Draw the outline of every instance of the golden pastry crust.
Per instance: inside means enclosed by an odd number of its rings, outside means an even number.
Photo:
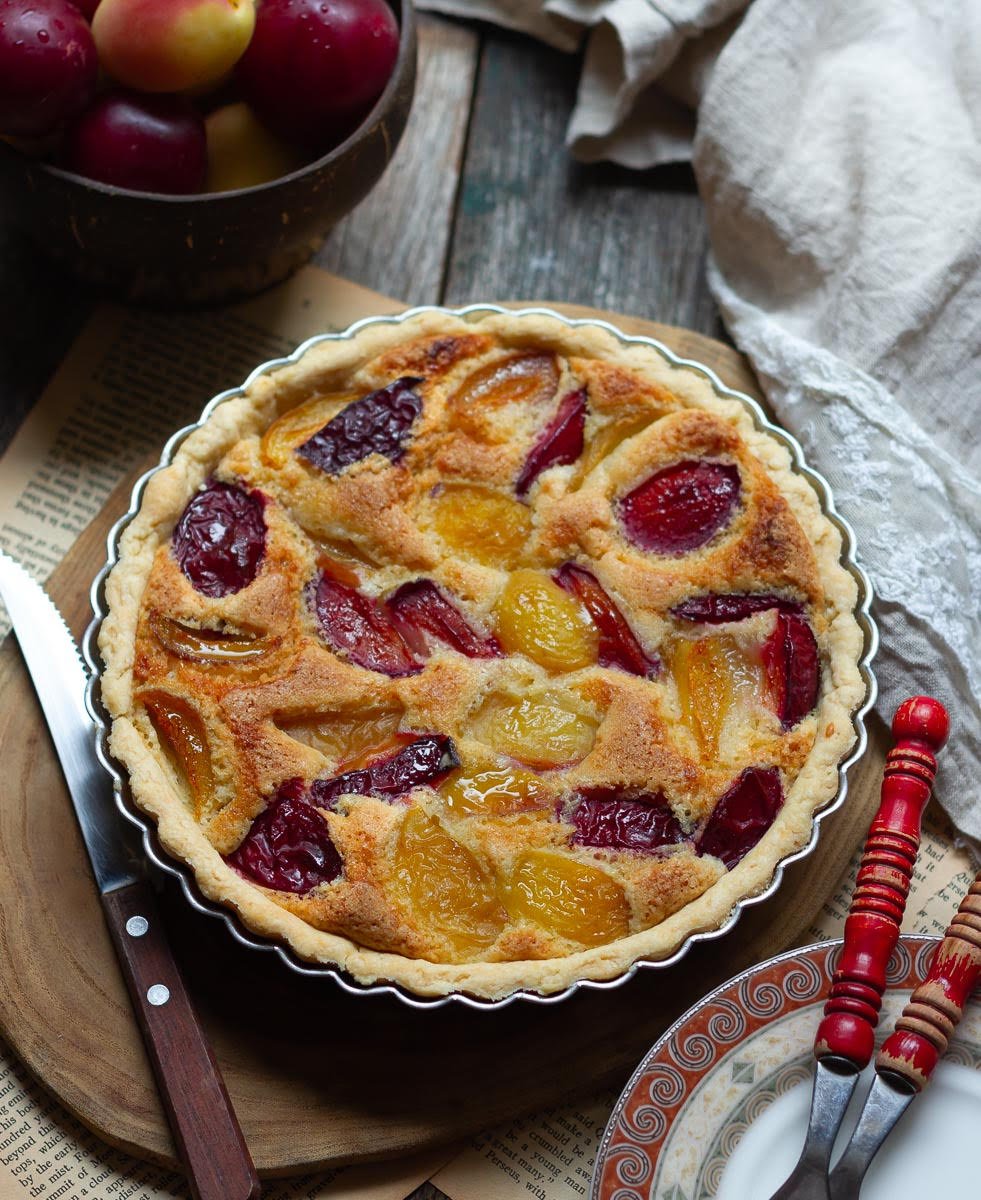
[[[349,340],[323,342],[219,407],[150,481],[107,584],[109,611],[102,628],[103,698],[113,718],[112,752],[128,770],[135,802],[155,819],[163,846],[192,867],[204,894],[236,910],[250,929],[287,942],[302,958],[339,965],[361,982],[393,981],[426,996],[459,990],[494,999],[521,987],[550,993],[578,980],[615,977],[635,960],[665,958],[690,933],[719,927],[738,900],[763,890],[779,860],[809,840],[814,812],[836,794],[839,764],[854,740],[852,716],[864,697],[855,581],[840,565],[840,536],[780,442],[757,429],[743,404],[718,396],[704,377],[595,326],[571,326],[544,315],[489,315],[475,323],[428,311],[399,324],[369,325]],[[481,635],[508,633],[501,597],[514,577],[545,578],[569,561],[588,569],[619,608],[646,652],[662,661],[653,679],[573,657],[565,670],[510,643],[503,657],[472,658],[430,640],[422,669],[398,677],[367,669],[331,648],[311,600],[311,583],[326,568],[378,601],[419,577],[433,581]],[[393,798],[351,794],[316,808],[343,865],[337,878],[301,893],[262,887],[225,862],[291,779],[302,790],[352,769],[344,738],[357,742],[365,725],[381,740],[411,731],[448,735],[463,765],[445,781]],[[619,507],[631,489],[663,468],[695,460],[738,468],[739,500],[723,527],[690,552],[668,555],[644,551],[626,535]],[[261,496],[266,545],[253,582],[229,594],[209,598],[194,587],[171,548],[173,532],[192,496],[212,477]],[[820,650],[820,687],[815,709],[785,730],[761,684],[760,650],[775,629],[776,609],[713,627],[681,622],[670,611],[695,594],[773,592],[800,604]],[[295,448],[350,401],[407,376],[423,404],[398,462],[375,452],[330,475],[295,453]],[[578,796],[660,796],[687,837],[650,853],[582,844],[573,816]],[[731,869],[697,843],[721,797],[745,771],[764,767],[778,773],[785,799],[770,828]],[[513,491],[533,445],[563,398],[581,388],[586,398],[584,448],[575,462],[541,472],[522,504]],[[453,782],[494,770],[520,772],[533,799],[499,811],[453,800]],[[723,716],[706,734],[687,656],[707,643],[711,662],[734,665],[728,692],[708,694]],[[514,730],[518,707],[566,714],[541,754],[564,747],[556,761],[533,761]],[[179,644],[217,631],[243,656],[224,663]],[[453,515],[487,501],[470,541],[452,543]],[[174,721],[205,753],[175,754]]]

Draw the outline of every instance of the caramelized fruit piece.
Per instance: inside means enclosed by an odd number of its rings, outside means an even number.
[[[149,619],[150,628],[164,649],[183,659],[214,664],[248,662],[260,658],[270,650],[272,644],[266,639],[258,635],[232,634],[216,630],[197,628],[172,619],[159,613],[153,613]]]
[[[511,575],[495,604],[494,611],[499,641],[509,653],[522,654],[552,671],[571,671],[596,663],[598,638],[596,630],[583,613],[580,605],[545,574],[536,570],[522,569]]]
[[[620,500],[619,510],[628,538],[642,549],[668,555],[677,556],[693,550],[708,542],[728,521],[739,499],[740,477],[737,467],[731,464],[702,461],[684,461],[660,470]]]
[[[318,538],[314,542],[321,552],[318,565],[334,568],[334,574],[353,583],[356,587],[359,579],[356,573],[356,568],[365,566],[374,567],[382,565],[357,543],[353,539],[343,538],[332,539]]]
[[[140,698],[160,739],[173,758],[178,768],[185,779],[194,805],[195,816],[199,817],[213,796],[215,788],[210,749],[204,724],[200,716],[185,700],[161,691],[143,693]]]
[[[311,786],[311,795],[320,807],[331,808],[339,797],[345,795],[370,795],[385,799],[400,797],[419,786],[433,786],[460,764],[452,739],[444,735],[409,736],[414,740],[393,755],[376,759],[360,769],[349,771],[332,779],[314,781]]]
[[[786,612],[779,612],[774,630],[763,645],[762,656],[773,704],[784,729],[790,729],[813,709],[817,703],[820,673],[819,653],[814,633],[804,617]]]
[[[650,412],[639,414],[635,412],[626,414],[598,431],[592,436],[581,457],[574,479],[576,486],[604,459],[620,446],[623,442],[641,432],[649,426],[655,418],[655,414]]]
[[[800,614],[804,607],[798,602],[768,593],[704,593],[682,602],[671,609],[671,614],[678,619],[697,623],[716,624],[740,621],[761,612],[776,608],[782,612]]]
[[[406,814],[396,847],[393,864],[393,877],[402,898],[422,925],[449,939],[460,953],[479,950],[494,941],[506,922],[506,914],[499,901],[493,877],[464,845],[452,837],[439,822],[415,806]]]
[[[702,855],[715,855],[731,870],[760,840],[772,824],[783,803],[783,795],[779,772],[776,768],[751,767],[742,772],[720,799],[702,831],[696,839],[696,852]]]
[[[475,630],[455,606],[431,580],[420,579],[402,585],[386,603],[406,641],[422,656],[427,654],[426,635],[430,635],[460,653],[473,658],[499,657],[502,652],[496,638]]]
[[[226,861],[249,879],[271,889],[300,894],[337,879],[342,874],[342,862],[331,838],[327,820],[305,799],[303,780],[293,779],[284,783],[264,811],[256,817],[246,837]]]
[[[422,411],[422,399],[414,389],[423,380],[413,377],[403,377],[382,388],[350,403],[297,449],[297,454],[327,474],[338,474],[347,467],[376,452],[396,463],[402,458],[413,423]]]
[[[393,740],[403,714],[403,709],[378,708],[348,713],[312,714],[297,718],[276,720],[277,725],[291,737],[333,759],[348,761],[357,760],[375,748]]]
[[[195,590],[211,598],[220,598],[239,591],[255,580],[265,549],[266,525],[263,513],[265,499],[260,492],[247,492],[243,488],[211,479],[189,502],[175,528],[172,539],[173,552],[180,568]]]
[[[487,566],[506,568],[515,567],[522,558],[525,545],[532,532],[532,518],[528,508],[510,497],[482,488],[463,485],[446,487],[433,501],[433,524],[438,535],[449,547]]]
[[[617,850],[630,850],[650,853],[662,847],[687,841],[686,835],[663,795],[646,793],[630,797],[615,788],[592,787],[578,792],[569,819],[577,830],[571,839],[574,844]]]
[[[599,633],[598,660],[601,666],[618,668],[633,674],[648,678],[655,678],[660,673],[660,663],[657,657],[645,652],[617,606],[593,574],[584,568],[572,563],[566,563],[555,574],[556,583],[567,592],[576,596],[585,608]]]
[[[769,593],[709,593],[690,598],[672,609],[672,615],[682,620],[710,624],[741,621],[763,611],[777,609],[776,626],[762,647],[761,656],[765,668],[771,701],[784,729],[789,729],[810,712],[817,703],[820,679],[820,659],[816,638],[799,602]]]
[[[575,707],[569,695],[544,691],[532,697],[515,698],[499,696],[490,698],[479,713],[475,726],[477,736],[497,751],[527,765],[545,769],[568,765],[581,761],[592,748],[598,723],[595,718]]]
[[[509,916],[514,921],[526,919],[561,937],[589,946],[601,945],[624,936],[629,932],[629,907],[623,890],[609,874],[600,868],[588,865],[552,850],[530,850],[518,859],[511,874],[503,899]]]
[[[527,405],[547,402],[555,395],[559,380],[559,370],[554,354],[532,352],[515,354],[482,367],[469,375],[449,400],[448,407],[455,425],[482,440],[488,435],[484,417],[487,412],[513,403]]]
[[[708,759],[718,752],[719,738],[727,716],[740,693],[759,694],[759,673],[750,659],[730,636],[720,635],[694,641],[680,641],[675,647],[671,664],[683,719],[694,735],[702,757]]]
[[[316,396],[288,411],[271,424],[262,437],[260,445],[262,458],[269,465],[279,469],[285,465],[294,451],[333,418],[339,411],[358,397],[358,392],[347,391]]]
[[[582,454],[586,411],[586,388],[580,388],[563,398],[555,415],[542,431],[531,450],[515,485],[516,494],[520,497],[525,496],[541,473],[552,466],[572,464]]]
[[[503,816],[546,808],[553,797],[536,776],[519,768],[488,769],[471,774],[462,772],[448,779],[440,789],[447,810],[456,816]]]
[[[415,673],[422,668],[407,646],[388,612],[376,601],[342,580],[329,570],[323,570],[311,586],[313,604],[322,636],[331,648],[358,666],[394,677]]]

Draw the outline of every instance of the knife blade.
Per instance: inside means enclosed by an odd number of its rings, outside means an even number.
[[[114,801],[111,780],[95,754],[95,726],[85,704],[87,675],[71,633],[55,604],[21,566],[0,550],[0,590],[47,723],[68,788],[110,932],[190,1187],[196,1200],[256,1200],[261,1193],[258,1178],[226,1090],[172,954],[135,838],[125,829]]]

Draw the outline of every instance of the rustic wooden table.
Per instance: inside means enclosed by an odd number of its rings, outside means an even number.
[[[564,147],[564,132],[574,98],[580,63],[531,41],[481,25],[454,23],[423,15],[420,20],[419,77],[414,108],[404,139],[388,172],[369,198],[333,232],[314,262],[366,286],[413,303],[464,303],[485,299],[562,300],[646,317],[720,337],[723,331],[705,280],[707,237],[701,204],[687,167],[631,172],[606,165],[584,166],[573,162]],[[21,236],[3,227],[0,217],[0,453],[6,446],[97,300],[90,291],[45,263]],[[429,1184],[415,1193],[416,1200],[432,1200],[443,1195]]]

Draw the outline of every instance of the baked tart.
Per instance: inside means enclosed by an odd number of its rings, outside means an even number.
[[[810,840],[815,812],[834,798],[865,692],[855,578],[840,564],[841,536],[781,442],[756,426],[745,404],[719,395],[705,376],[596,324],[571,325],[554,316],[481,311],[477,319],[426,309],[401,321],[368,323],[348,338],[322,340],[214,408],[146,487],[106,586],[108,613],[101,628],[102,698],[112,718],[111,748],[168,853],[190,866],[204,895],[235,910],[249,929],[285,943],[303,959],[338,966],[363,985],[387,980],[425,997],[457,992],[494,1000],[521,988],[551,994],[579,980],[614,978],[638,960],[665,958],[692,933],[720,928],[738,901],[764,890],[781,860]]]

